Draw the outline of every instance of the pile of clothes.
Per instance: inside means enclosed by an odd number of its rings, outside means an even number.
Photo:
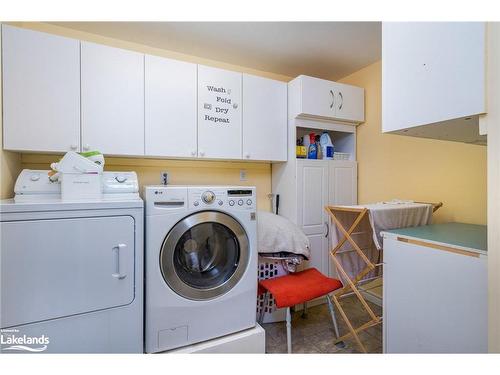
[[[296,225],[288,219],[269,212],[258,211],[258,251],[260,256],[270,259],[277,260],[281,260],[285,269],[289,272],[295,272],[297,266],[305,260],[309,260],[310,256],[310,245],[309,240],[302,230]]]

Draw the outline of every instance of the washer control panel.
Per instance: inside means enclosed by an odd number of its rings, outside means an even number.
[[[256,195],[254,187],[191,187],[188,192],[189,206],[198,209],[205,209],[210,208],[217,209],[246,210],[256,210]]]

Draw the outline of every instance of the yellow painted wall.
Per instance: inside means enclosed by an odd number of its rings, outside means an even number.
[[[106,158],[106,169],[119,171],[132,170],[137,171],[141,185],[158,184],[160,180],[160,172],[166,170],[170,175],[170,184],[217,184],[250,185],[257,187],[259,209],[269,210],[272,206],[267,196],[271,191],[271,171],[269,163],[227,162],[168,160],[141,158]],[[258,71],[253,69],[187,55],[129,42],[119,40],[43,23],[19,23],[8,23],[17,26],[73,38],[155,55],[252,74],[283,81],[289,81],[292,77],[266,72]],[[23,154],[9,153],[2,151],[2,198],[13,196],[11,174],[15,180],[21,168],[42,169],[48,169],[51,162],[57,159],[56,155]],[[239,175],[241,168],[247,171],[247,181],[240,181]],[[4,183],[3,165],[6,164],[5,172],[6,178]]]
[[[485,224],[487,220],[487,164],[486,147],[446,141],[433,140],[381,133],[381,62],[379,61],[344,78],[340,81],[365,88],[366,109],[366,122],[357,127],[358,192],[359,203],[377,202],[396,198],[435,202],[442,201],[445,205],[435,214],[435,222],[457,221],[480,224]]]
[[[169,180],[171,184],[179,185],[183,184],[200,185],[226,184],[231,185],[249,185],[257,187],[258,203],[258,208],[264,210],[270,210],[271,204],[267,195],[271,192],[271,167],[269,163],[226,162],[202,161],[174,160],[127,158],[106,158],[105,170],[120,171],[136,171],[138,175],[141,186],[146,185],[159,184],[161,171],[169,171]],[[52,155],[22,154],[22,167],[32,169],[48,169],[51,162],[57,160],[58,156]],[[239,181],[240,169],[245,169],[247,176],[247,181]]]

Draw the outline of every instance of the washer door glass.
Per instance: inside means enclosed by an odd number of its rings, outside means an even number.
[[[201,300],[214,298],[227,292],[240,280],[247,266],[249,256],[248,239],[241,225],[232,217],[224,213],[212,211],[205,211],[196,213],[183,219],[173,227],[165,239],[160,255],[160,263],[163,276],[168,285],[177,293],[189,299]]]

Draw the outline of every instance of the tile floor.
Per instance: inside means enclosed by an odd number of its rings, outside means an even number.
[[[361,353],[354,339],[345,340],[345,348],[339,348],[333,345],[335,334],[327,305],[323,304],[308,308],[308,316],[306,320],[301,317],[302,311],[295,312],[292,317],[292,353],[335,353],[339,354],[354,353]],[[261,324],[266,332],[266,353],[287,353],[285,322]],[[369,353],[382,353],[382,325],[380,324],[364,331],[359,334],[361,340]],[[358,326],[370,319],[355,296],[351,296],[342,300],[342,305],[354,326]],[[336,310],[337,319],[341,336],[349,330]],[[375,314],[381,314],[381,308],[375,304],[369,303]]]

